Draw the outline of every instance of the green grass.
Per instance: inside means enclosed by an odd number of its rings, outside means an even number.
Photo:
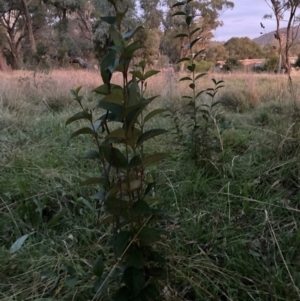
[[[220,129],[225,119],[234,125],[221,133],[224,146],[223,155],[218,148],[212,150],[212,157],[195,166],[185,145],[179,144],[170,118],[157,118],[152,125],[170,129],[171,133],[162,139],[154,139],[147,146],[152,149],[169,152],[171,157],[152,170],[157,180],[156,194],[164,200],[161,205],[169,210],[170,216],[162,225],[172,233],[165,245],[168,269],[167,276],[162,282],[165,300],[178,300],[290,301],[300,299],[300,218],[299,141],[293,137],[292,106],[287,103],[282,104],[274,101],[244,107],[239,113],[227,106],[220,108],[223,112],[219,121]],[[88,197],[97,190],[92,187],[79,187],[80,180],[100,172],[93,162],[82,159],[82,154],[92,145],[87,137],[78,137],[69,141],[68,136],[77,125],[65,128],[65,120],[77,110],[69,106],[64,106],[57,112],[32,110],[30,117],[24,111],[15,115],[13,109],[2,108],[0,141],[0,300],[93,300],[95,280],[92,275],[91,268],[98,254],[105,253],[110,227],[99,225],[98,204]],[[13,254],[9,252],[11,245],[24,234],[30,235],[19,251]],[[110,300],[114,285],[113,280],[98,300]],[[213,138],[216,134],[214,127],[211,132]]]

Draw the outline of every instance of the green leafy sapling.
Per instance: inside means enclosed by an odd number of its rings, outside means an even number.
[[[139,62],[134,71],[129,71],[135,51],[143,46],[133,41],[133,37],[142,28],[123,33],[121,24],[126,12],[119,11],[117,0],[108,0],[114,8],[115,16],[103,17],[102,20],[109,24],[109,34],[113,42],[101,62],[101,76],[104,83],[92,91],[100,97],[97,106],[94,110],[86,109],[83,104],[83,98],[80,94],[80,87],[71,91],[82,110],[67,120],[66,125],[78,120],[86,120],[89,125],[81,128],[71,134],[71,138],[81,135],[90,135],[94,141],[95,149],[87,152],[83,157],[92,159],[98,162],[100,167],[99,173],[95,177],[87,178],[81,185],[97,185],[101,188],[91,198],[100,202],[100,225],[111,224],[112,230],[107,246],[113,257],[105,259],[101,257],[96,260],[93,269],[95,277],[95,298],[101,294],[105,286],[113,281],[117,274],[120,286],[114,296],[114,301],[125,300],[159,300],[158,279],[164,275],[165,261],[157,244],[169,234],[158,226],[157,220],[165,217],[165,211],[155,208],[151,205],[156,200],[151,193],[155,183],[149,170],[150,166],[167,157],[166,153],[151,153],[144,147],[147,141],[167,132],[159,128],[147,130],[147,125],[150,120],[165,111],[161,109],[151,111],[146,113],[146,108],[156,97],[145,97],[145,91],[147,87],[147,80],[159,72],[154,70],[146,71],[146,61]],[[115,72],[122,73],[122,85],[112,84],[112,77]],[[99,109],[103,112],[100,116],[95,116]]]

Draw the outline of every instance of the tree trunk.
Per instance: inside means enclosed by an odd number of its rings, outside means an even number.
[[[31,17],[30,16],[28,7],[28,3],[26,0],[22,0],[23,7],[24,9],[24,13],[28,35],[30,43],[30,47],[31,47],[32,54],[35,54],[36,52],[36,45],[35,38],[33,32]]]

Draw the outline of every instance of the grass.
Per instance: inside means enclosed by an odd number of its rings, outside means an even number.
[[[171,134],[160,140],[156,139],[147,147],[168,151],[171,157],[153,171],[158,181],[157,194],[165,200],[163,206],[169,210],[170,216],[164,226],[172,233],[164,248],[168,261],[168,276],[162,281],[165,301],[192,300],[291,301],[300,299],[300,210],[299,145],[292,117],[292,102],[284,76],[243,74],[222,75],[216,74],[217,79],[224,78],[225,87],[218,96],[221,101],[219,127],[226,121],[233,125],[222,132],[221,136],[224,146],[224,154],[213,148],[211,158],[196,166],[190,158],[185,146],[178,143],[171,117],[157,118],[153,123],[170,130]],[[98,253],[106,252],[105,245],[110,230],[98,224],[97,204],[87,197],[93,193],[93,188],[79,187],[80,180],[97,172],[97,168],[89,161],[82,160],[81,156],[90,142],[85,136],[68,141],[67,137],[76,126],[65,128],[65,120],[78,110],[67,90],[82,85],[86,97],[92,100],[95,96],[90,91],[101,83],[100,76],[94,72],[57,70],[47,74],[36,74],[35,80],[32,73],[20,72],[1,74],[0,97],[0,300],[93,300],[95,280],[91,275],[91,268]],[[180,121],[185,122],[185,102],[179,98],[188,91],[184,85],[176,82],[177,76],[158,75],[148,86],[149,93],[162,95],[152,104],[153,108],[159,108],[170,104],[173,108],[181,110]],[[14,242],[25,233],[30,235],[19,251],[12,255],[9,251]],[[112,283],[104,292],[98,300],[111,300]],[[204,88],[211,85],[209,75],[201,84]],[[299,89],[300,77],[294,76],[295,88]],[[216,134],[214,127],[211,133],[213,139]]]

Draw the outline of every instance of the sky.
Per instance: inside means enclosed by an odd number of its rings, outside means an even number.
[[[260,32],[266,33],[272,31],[276,29],[276,25],[274,20],[269,20],[263,19],[263,15],[272,13],[271,9],[264,0],[233,0],[235,6],[232,10],[228,10],[223,13],[220,17],[224,24],[223,26],[218,28],[215,32],[215,36],[214,40],[221,41],[226,41],[233,37],[248,37],[252,39],[260,36]],[[260,21],[264,24],[265,30],[260,27]]]

